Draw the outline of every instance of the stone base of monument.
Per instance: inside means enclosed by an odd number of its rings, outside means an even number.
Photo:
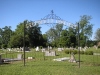
[[[65,61],[71,59],[68,57],[65,57],[61,58],[53,59],[53,61]]]
[[[4,62],[10,62],[15,61],[19,61],[23,59],[23,55],[22,54],[18,54],[17,57],[17,58],[12,59],[8,58],[4,58],[3,61]]]
[[[32,60],[34,58],[32,57],[28,57],[29,60]]]

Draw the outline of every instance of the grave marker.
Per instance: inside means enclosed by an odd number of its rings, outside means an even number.
[[[75,57],[73,53],[71,53],[71,58],[70,56],[69,62],[76,62],[76,61]]]
[[[39,47],[37,45],[36,50],[37,51],[39,51]]]
[[[23,55],[22,54],[18,54],[17,57],[17,59],[21,60],[23,57]]]
[[[58,48],[58,51],[62,51],[64,49],[62,48]]]
[[[56,52],[54,51],[45,51],[45,56],[56,56]]]

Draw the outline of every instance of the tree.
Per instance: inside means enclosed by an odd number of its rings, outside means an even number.
[[[52,46],[57,46],[59,41],[60,35],[61,37],[61,32],[63,29],[63,24],[57,24],[54,28],[50,28],[46,33],[48,39],[48,43],[52,44]]]
[[[45,47],[49,45],[47,41],[47,36],[48,35],[44,34],[42,35],[43,39],[42,42],[43,40],[43,46]]]
[[[24,23],[19,23],[21,24],[17,25],[17,27],[14,32],[10,39],[9,44],[12,46],[10,47],[15,47],[15,48],[24,46],[23,45],[23,41],[24,29]]]
[[[69,39],[68,35],[69,37],[68,32],[67,30],[63,30],[61,33],[61,36],[59,41],[59,45],[62,46],[66,46],[67,45],[68,47],[68,37]]]
[[[1,41],[0,42],[2,46],[3,49],[4,47],[7,48],[8,47],[8,43],[10,40],[10,38],[12,34],[11,26],[5,26],[4,28],[0,28],[0,37]]]
[[[100,41],[100,28],[98,28],[95,35],[95,39],[98,41]]]
[[[43,41],[42,35],[40,30],[41,26],[40,28],[38,24],[34,25],[36,26],[29,27],[25,26],[25,46],[30,47],[28,46],[33,47],[39,46],[43,44],[42,39]],[[15,30],[14,34],[11,38],[10,42],[8,43],[10,43],[12,47],[22,47],[23,45],[23,41],[24,29],[24,23],[26,24],[25,25],[28,24],[26,20],[25,22],[24,22],[23,22],[18,25],[17,26],[16,30]],[[30,22],[31,22],[31,21],[30,20]]]
[[[69,27],[68,32],[68,37],[69,35],[68,42],[68,46],[71,47],[75,47],[76,45],[76,29],[72,28],[74,27]]]
[[[92,33],[93,24],[90,23],[91,18],[92,20],[91,16],[84,15],[82,16],[81,17],[81,18],[79,22],[80,28],[79,27],[80,31],[80,45],[84,47],[86,45],[87,41],[88,40],[89,40],[92,35],[93,31]],[[78,30],[78,29],[77,28],[77,30]]]

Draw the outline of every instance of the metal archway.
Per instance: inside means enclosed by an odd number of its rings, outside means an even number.
[[[66,21],[62,19],[58,16],[55,15],[57,14],[54,14],[53,10],[51,10],[51,14],[49,14],[40,20],[28,22],[28,24],[26,26],[30,27],[34,26],[38,24],[41,25],[46,24],[47,25],[52,24],[50,25],[52,28],[53,25],[58,24],[62,24],[69,27],[75,28],[77,26],[78,28],[78,47],[80,47],[79,36],[79,24],[78,22],[78,27],[77,25],[67,21]],[[25,67],[25,22],[24,24],[24,65]],[[80,48],[78,49],[79,51],[79,69],[80,67]]]

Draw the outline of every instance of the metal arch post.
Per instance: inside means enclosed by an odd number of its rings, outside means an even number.
[[[25,20],[24,22],[24,36],[23,34],[24,38],[23,36],[23,41],[24,53],[24,67],[25,65]]]
[[[78,24],[78,44],[79,56],[79,69],[80,67],[80,40],[79,29],[80,31],[79,26],[79,22]]]

